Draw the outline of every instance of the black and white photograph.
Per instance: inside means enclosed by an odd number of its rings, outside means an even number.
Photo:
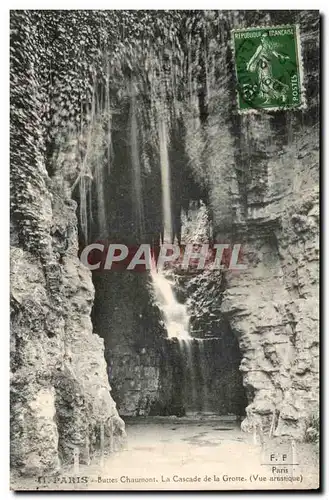
[[[320,11],[314,10],[205,10],[198,10],[14,9],[10,11],[10,489],[14,491],[297,491],[320,491],[320,336],[319,329],[320,143]]]

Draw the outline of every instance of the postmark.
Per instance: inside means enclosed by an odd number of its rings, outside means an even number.
[[[236,75],[236,86],[238,111],[243,113],[253,110],[277,110],[304,107],[302,73],[302,63],[301,59],[299,30],[297,25],[273,27],[258,27],[232,30],[232,40],[234,48],[234,59]]]

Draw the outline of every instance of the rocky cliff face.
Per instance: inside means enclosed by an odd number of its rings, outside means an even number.
[[[36,23],[46,20],[36,11],[22,11],[13,13],[11,21],[11,296],[11,461],[13,470],[26,475],[55,471],[62,465],[70,465],[78,453],[80,462],[87,462],[100,444],[100,435],[104,433],[104,448],[111,450],[121,445],[125,435],[123,422],[119,417],[111,395],[107,377],[103,342],[93,331],[90,317],[94,294],[90,272],[83,267],[78,258],[78,226],[76,214],[77,205],[72,199],[67,179],[62,171],[56,175],[51,175],[60,168],[62,162],[70,165],[73,171],[76,166],[69,154],[57,155],[53,171],[50,167],[52,137],[46,131],[47,96],[42,63],[43,45]]]
[[[318,237],[319,219],[318,176],[319,161],[318,122],[319,115],[317,78],[319,74],[318,59],[318,13],[291,14],[300,25],[305,89],[307,109],[295,112],[261,113],[257,115],[237,116],[233,114],[234,134],[224,127],[222,135],[226,136],[222,146],[234,163],[230,192],[233,217],[232,222],[233,238],[242,245],[247,270],[239,273],[227,272],[226,283],[221,310],[238,338],[243,359],[241,365],[249,402],[243,427],[246,431],[257,424],[279,435],[291,435],[303,439],[311,414],[318,408],[319,366],[318,308],[319,304],[319,258]],[[275,12],[263,19],[268,25],[280,23]],[[214,206],[221,206],[220,196],[214,202]],[[221,238],[221,220],[217,230]]]
[[[244,256],[248,269],[238,275],[231,273],[227,275],[227,284],[222,303],[222,311],[229,321],[238,338],[243,357],[241,368],[244,374],[244,384],[247,389],[250,403],[247,409],[247,418],[244,424],[246,428],[260,417],[263,425],[268,428],[273,424],[276,433],[282,436],[286,434],[301,438],[305,435],[309,415],[318,407],[319,362],[318,313],[319,300],[318,237],[318,197],[317,186],[311,178],[294,193],[292,187],[283,186],[280,180],[288,168],[292,169],[292,174],[297,180],[303,171],[303,163],[297,160],[293,165],[283,154],[282,171],[276,162],[271,166],[270,175],[281,187],[281,194],[275,199],[272,182],[268,187],[270,200],[267,206],[253,211],[248,222],[249,230],[240,232],[240,238],[244,240]],[[311,151],[307,154],[309,165],[318,163],[317,153]]]
[[[45,168],[40,145],[36,143],[29,129],[29,123],[20,117],[19,106],[15,106],[12,113],[18,124],[12,136],[13,145],[19,143],[20,149],[13,148],[12,163],[11,306],[12,318],[11,341],[11,460],[13,469],[27,475],[57,470],[61,464],[71,464],[75,453],[80,453],[80,461],[88,461],[100,444],[100,429],[104,427],[104,446],[110,450],[121,445],[125,435],[123,421],[119,418],[115,404],[111,397],[106,370],[103,341],[93,333],[90,316],[94,293],[90,272],[79,262],[76,212],[76,203],[69,198],[63,187],[64,183],[50,178]],[[20,89],[20,96],[29,91],[28,81]]]

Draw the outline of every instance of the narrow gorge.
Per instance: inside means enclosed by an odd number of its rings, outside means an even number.
[[[53,472],[75,463],[77,452],[80,464],[88,464],[100,450],[115,453],[126,446],[125,422],[138,417],[210,418],[227,416],[241,423],[242,431],[307,441],[318,419],[319,389],[319,17],[318,11],[11,11],[11,146],[11,467],[22,476]],[[231,29],[252,26],[282,26],[293,23],[299,25],[303,72],[305,107],[238,114]],[[93,244],[122,244],[134,251],[145,243],[157,254],[164,244],[221,244],[240,245],[239,261],[245,269],[158,268],[152,259],[151,270],[89,269],[80,260],[84,247]],[[93,263],[100,259],[97,250],[92,256]]]

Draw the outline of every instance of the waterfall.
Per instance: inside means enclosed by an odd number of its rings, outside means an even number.
[[[184,405],[186,409],[193,412],[206,410],[206,384],[203,339],[195,339],[189,335],[189,323],[190,319],[186,305],[178,302],[173,289],[174,284],[166,274],[165,272],[156,269],[154,264],[151,271],[152,282],[158,305],[163,314],[168,337],[168,339],[177,339],[178,354],[178,358],[183,376],[182,384],[183,388],[182,394],[184,399]]]
[[[143,210],[142,189],[141,174],[141,168],[139,154],[138,140],[137,111],[135,91],[133,82],[131,82],[131,102],[130,125],[130,135],[131,155],[131,159],[133,178],[133,198],[135,202],[135,213],[138,236],[142,238],[143,232],[143,223],[144,219]]]
[[[199,344],[202,340],[191,337],[189,333],[189,316],[186,305],[178,302],[173,289],[174,284],[164,271],[156,269],[155,264],[153,264],[151,272],[152,281],[158,306],[163,313],[165,325],[169,339],[177,339],[178,358],[183,376],[182,384],[184,389],[182,393],[184,400],[184,405],[193,411],[202,410],[198,403],[204,400],[200,395],[200,389],[198,392],[198,386],[203,386],[203,381],[201,366],[203,362],[202,356],[198,356]],[[199,375],[195,370],[200,366]]]
[[[183,378],[180,382],[183,389],[181,393],[185,410],[194,412],[205,410],[207,397],[206,392],[205,361],[203,339],[195,339],[190,336],[189,329],[190,318],[185,304],[178,302],[174,290],[174,282],[170,278],[170,272],[156,268],[154,260],[151,271],[152,282],[158,306],[163,314],[165,325],[169,340],[177,339],[178,354],[177,358],[180,365]],[[168,133],[165,118],[163,114],[158,113],[158,127],[162,196],[163,232],[164,233],[163,242],[173,240],[174,236],[172,226],[170,167],[168,153]]]
[[[189,324],[189,317],[186,306],[178,302],[173,291],[173,284],[163,271],[157,270],[152,266],[153,268],[151,272],[152,281],[158,305],[164,316],[166,329],[168,334],[168,338],[187,339],[191,338],[188,332]]]
[[[161,177],[162,193],[162,210],[163,216],[164,238],[172,238],[172,218],[171,207],[170,184],[170,170],[168,154],[167,137],[167,129],[165,119],[165,117],[160,113],[158,117],[158,132],[159,136],[160,158]]]
[[[205,345],[207,341],[203,339],[189,337],[185,339],[178,339],[178,345],[180,353],[182,367],[184,392],[184,403],[187,413],[195,413],[200,412],[204,413],[208,411],[208,392],[207,388],[208,382],[208,377],[205,350]]]
[[[188,331],[189,323],[189,318],[186,306],[177,301],[173,288],[173,283],[167,277],[167,273],[161,269],[156,269],[154,261],[153,264],[151,274],[154,289],[159,306],[164,315],[167,332],[169,338],[188,339],[190,338]],[[164,241],[172,237],[172,217],[171,206],[170,183],[170,167],[168,153],[168,137],[165,119],[163,113],[158,112],[158,128],[160,156],[162,199],[163,225]]]

